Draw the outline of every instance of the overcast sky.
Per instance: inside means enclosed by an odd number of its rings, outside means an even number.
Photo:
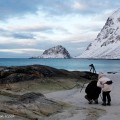
[[[52,47],[58,45],[63,45],[69,52],[72,56],[76,56],[81,54],[86,48],[88,44],[96,38],[97,34],[98,34],[105,23],[107,18],[115,11],[119,9],[120,5],[120,1],[118,0],[0,0],[0,58],[13,57],[26,57],[37,56],[41,55],[44,50]]]

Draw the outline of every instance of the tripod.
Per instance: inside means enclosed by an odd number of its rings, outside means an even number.
[[[83,89],[85,84],[86,84],[86,81],[85,81],[82,86],[80,92],[81,93]]]

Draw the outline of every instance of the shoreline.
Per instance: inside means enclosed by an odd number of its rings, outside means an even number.
[[[28,65],[23,65],[15,66],[17,65],[11,66],[13,65],[9,66],[0,66],[0,70],[4,69],[3,70],[6,68],[13,68],[17,67],[15,68],[19,67],[18,68],[22,67],[33,66],[43,66],[52,68],[56,69],[61,70],[72,72],[90,72],[88,69],[88,71],[80,70],[82,71],[78,70],[71,70],[58,68],[47,65],[37,64],[32,64]],[[108,74],[112,73],[110,74],[114,73],[112,74],[119,73],[120,73],[120,71],[103,71],[106,73],[110,73]],[[97,74],[99,73],[98,71]],[[91,73],[92,73],[93,72],[91,72]]]
[[[96,60],[120,60],[120,58],[74,58],[76,57],[68,58],[31,58],[27,57],[23,58],[19,57],[21,58],[0,58],[1,59],[83,59]]]
[[[70,78],[68,79],[88,80],[92,78],[93,79],[97,79],[97,74],[85,71],[70,71],[63,69],[59,69],[48,66],[42,65],[29,65],[25,66],[19,66],[5,67],[1,67],[0,70],[0,83],[11,83],[23,81],[26,81],[38,79],[51,78],[51,79],[54,78],[61,78],[65,79],[66,77],[66,79]]]
[[[117,73],[113,74],[107,74],[113,81],[113,90],[111,93],[112,101],[112,105],[107,107],[108,106],[105,107],[101,106],[102,101],[99,97],[99,103],[98,105],[92,104],[88,104],[88,100],[87,102],[84,97],[85,95],[85,88],[83,88],[81,94],[80,91],[83,84],[82,82],[79,86],[77,86],[73,87],[73,82],[72,80],[69,86],[72,85],[71,89],[69,89],[67,85],[66,87],[64,82],[65,80],[68,86],[69,77],[67,82],[66,79],[61,79],[61,81],[59,77],[59,81],[53,82],[53,84],[47,83],[51,86],[48,87],[48,84],[45,88],[44,83],[45,85],[44,81],[41,86],[36,89],[34,89],[38,83],[41,84],[39,81],[34,81],[34,87],[33,85],[33,81],[27,81],[20,83],[14,83],[11,90],[10,89],[1,91],[1,98],[0,102],[2,106],[0,110],[0,111],[4,111],[5,114],[10,115],[10,114],[14,115],[16,119],[19,118],[27,119],[28,120],[38,118],[41,120],[51,120],[55,119],[60,120],[76,120],[80,119],[83,120],[88,119],[93,120],[91,119],[100,120],[112,120],[114,117],[114,120],[118,120],[120,116],[120,108],[119,85],[119,81],[120,73]],[[53,111],[55,106],[56,111],[57,109],[58,111],[57,112],[53,112],[53,114],[48,115],[49,112],[47,108],[46,111],[42,111],[42,114],[37,111],[39,111],[36,107],[34,108],[33,106],[39,105],[37,104],[41,99],[36,99],[37,95],[36,93],[42,93],[48,101],[54,101],[56,105],[51,107]],[[29,95],[32,95],[32,99],[34,95],[36,96],[34,102],[28,104],[24,103],[24,102],[19,104],[19,100],[17,100],[21,95],[25,96],[23,98],[27,100],[31,99],[30,98]],[[18,107],[23,104],[27,107],[23,107],[23,109],[19,108],[20,110],[17,111],[17,115],[15,112],[17,107]],[[60,87],[63,89],[57,89],[54,87]],[[32,109],[28,109],[27,105],[28,106],[32,107]],[[25,89],[21,89],[25,87],[30,89]],[[45,104],[43,100],[44,105],[48,105],[47,104],[46,102]],[[26,111],[26,115],[24,114],[24,110]],[[44,89],[39,89],[43,86]],[[74,85],[76,85],[76,82],[74,82]],[[0,112],[0,115],[4,113]],[[63,81],[63,84],[60,83]],[[51,89],[51,88],[55,88],[56,89]],[[5,107],[4,104],[3,104],[5,101]],[[35,110],[33,111],[32,111],[33,108]],[[12,108],[12,111],[8,111],[11,110]],[[19,89],[19,90],[16,89],[20,88]],[[45,90],[48,89],[48,91]],[[26,86],[29,85],[28,87]],[[15,100],[16,102],[13,101]],[[16,106],[15,108],[13,107]]]

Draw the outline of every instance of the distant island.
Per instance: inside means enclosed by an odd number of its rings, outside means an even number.
[[[64,58],[68,59],[72,58],[68,51],[66,50],[67,49],[60,45],[57,46],[53,47],[46,50],[45,50],[41,56],[31,57],[30,59],[44,58]]]

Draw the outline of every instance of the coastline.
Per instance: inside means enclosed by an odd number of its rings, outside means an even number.
[[[92,79],[96,79],[97,78],[97,74],[86,71],[70,71],[63,69],[59,69],[43,65],[28,65],[26,66],[19,66],[5,67],[1,67],[0,70],[0,83],[2,84],[7,83],[11,83],[25,81],[33,80],[37,79],[50,78],[62,78],[66,79],[64,78],[76,79],[80,80],[81,79],[86,80],[91,79],[92,76]]]
[[[17,75],[24,71],[25,74],[27,71],[27,77],[33,71],[37,76],[41,75],[40,68],[42,68],[42,72],[46,72],[46,70],[48,70],[46,76],[41,76],[40,78],[29,80],[25,80],[10,83],[2,84],[0,86],[0,98],[1,96],[0,104],[1,102],[0,109],[0,115],[4,115],[5,114],[14,116],[13,120],[21,119],[26,120],[36,119],[41,120],[51,120],[55,119],[60,120],[76,120],[80,119],[82,120],[86,119],[95,120],[111,120],[113,119],[118,120],[119,116],[120,106],[119,100],[120,102],[119,91],[119,84],[120,73],[112,72],[108,74],[107,74],[113,81],[113,91],[111,92],[112,100],[112,106],[108,107],[105,107],[101,106],[102,101],[99,97],[99,104],[97,105],[94,104],[90,105],[88,103],[84,98],[85,94],[85,87],[87,83],[91,80],[94,80],[87,76],[92,76],[90,75],[97,76],[94,74],[92,74],[88,72],[78,71],[73,71],[61,70],[49,67],[50,66],[33,65],[31,66],[27,66],[26,70],[26,66],[16,67],[8,67],[10,71],[8,71],[13,74],[13,73],[11,71],[13,71],[15,76],[16,71],[17,71]],[[51,77],[51,73],[55,73],[53,75],[59,74],[59,76],[53,76]],[[82,88],[84,83],[86,83],[83,89]],[[49,109],[45,109],[48,108],[48,107],[45,106],[49,106]],[[9,76],[16,77],[12,75]],[[83,90],[80,92],[81,88]],[[94,79],[97,79],[96,76]],[[18,79],[20,76],[16,78]],[[40,104],[40,107],[36,107],[39,106]],[[71,77],[72,74],[72,79]],[[9,78],[8,76],[7,79]]]
[[[28,66],[23,66],[5,67],[1,67],[0,72],[0,98],[1,96],[0,105],[0,115],[4,115],[5,114],[9,116],[14,116],[15,120],[19,118],[20,119],[38,119],[49,118],[46,116],[51,116],[52,114],[56,114],[65,109],[66,109],[66,105],[69,106],[69,104],[65,102],[60,101],[52,100],[48,98],[43,94],[50,93],[51,93],[55,91],[60,91],[69,90],[81,87],[83,83],[88,81],[92,75],[95,80],[97,75],[89,72],[71,71],[70,71],[53,68],[48,66],[38,65],[30,65]],[[21,98],[25,98],[22,100],[21,102]],[[40,107],[36,107],[39,106],[40,104]]]
[[[0,59],[0,66],[4,66],[5,68],[5,66],[10,67],[15,66],[19,66],[36,65],[44,65],[53,67],[59,69],[63,69],[71,71],[89,71],[90,68],[89,67],[90,64],[94,64],[95,67],[97,72],[120,72],[119,63],[120,65],[120,60],[96,60],[80,59],[34,59],[22,58],[24,59],[20,58],[8,58],[4,59]]]

